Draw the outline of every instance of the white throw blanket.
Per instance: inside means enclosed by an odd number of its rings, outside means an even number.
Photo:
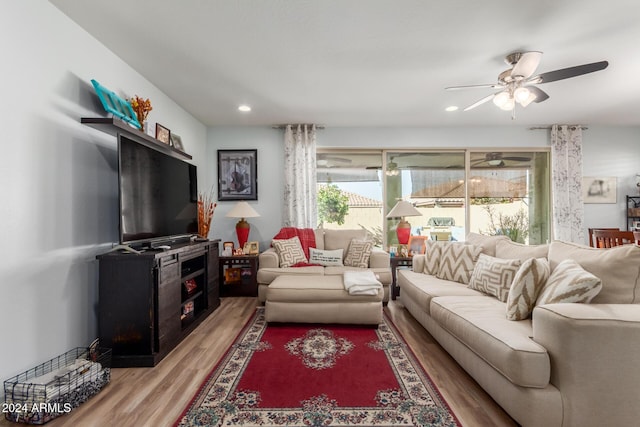
[[[344,284],[345,288],[350,295],[377,295],[380,288],[382,288],[382,284],[377,279],[373,272],[368,270],[366,271],[345,271],[343,277]]]

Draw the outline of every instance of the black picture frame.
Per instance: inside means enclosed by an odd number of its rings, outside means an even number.
[[[171,138],[171,130],[162,125],[158,123],[156,123],[156,134],[155,138],[160,141],[168,145],[170,144]]]
[[[233,201],[258,200],[257,169],[257,149],[250,149],[248,150],[218,150],[218,201]]]

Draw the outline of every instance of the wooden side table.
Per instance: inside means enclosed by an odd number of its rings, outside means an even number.
[[[397,284],[397,275],[396,271],[399,267],[412,268],[412,257],[405,257],[393,256],[395,257],[390,257],[390,261],[392,277],[391,290],[391,296],[393,301],[400,294],[400,290]]]
[[[239,296],[257,296],[258,292],[257,278],[258,262],[258,255],[242,255],[238,256],[219,256],[220,282],[220,297]]]

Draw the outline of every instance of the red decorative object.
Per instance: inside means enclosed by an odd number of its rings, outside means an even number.
[[[397,227],[396,231],[399,244],[405,245],[408,244],[409,238],[410,238],[411,228],[410,224],[408,222],[404,221],[404,222],[407,226],[408,227],[400,227],[404,223],[403,222],[400,222]]]
[[[239,248],[244,248],[244,244],[247,242],[250,230],[250,226],[248,222],[247,222],[243,219],[239,221],[236,225],[236,231],[239,244]]]

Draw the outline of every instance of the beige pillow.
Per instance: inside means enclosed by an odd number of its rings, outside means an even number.
[[[552,272],[560,262],[566,259],[574,259],[586,270],[602,280],[602,290],[593,301],[593,303],[616,303],[620,304],[631,303],[640,303],[640,246],[631,244],[623,245],[608,249],[599,249],[586,246],[558,241],[553,241],[550,245],[548,258]]]
[[[347,254],[344,261],[344,265],[347,266],[363,268],[368,268],[371,251],[373,247],[373,243],[369,241],[362,240],[356,239],[352,239],[348,249]]]
[[[482,250],[482,247],[461,243],[448,243],[444,245],[441,253],[437,276],[439,279],[454,281],[465,284],[468,284],[476,262]]]
[[[563,261],[552,271],[548,280],[541,292],[535,305],[553,304],[556,303],[589,303],[602,290],[602,283],[600,279],[582,268],[577,262],[571,259],[568,259]]]
[[[425,254],[425,260],[423,273],[430,275],[437,275],[439,268],[439,262],[442,250],[442,249],[448,242],[427,241],[427,244]]]
[[[294,236],[293,238],[287,239],[277,239],[272,241],[272,245],[278,253],[279,261],[279,266],[282,268],[289,267],[302,262],[307,262],[307,260],[298,237]]]
[[[517,259],[501,259],[484,254],[480,254],[474,268],[473,272],[469,281],[469,288],[494,296],[503,302],[507,301],[507,297],[514,278],[520,267],[521,261]]]
[[[530,258],[522,263],[514,278],[507,298],[506,313],[507,319],[515,321],[520,320],[525,320],[530,316],[540,292],[548,280],[550,273],[550,269],[548,261],[544,258]]]
[[[533,258],[545,258],[548,256],[549,244],[533,245],[527,245],[511,241],[512,240],[499,240],[496,245],[496,257],[507,259],[518,259],[524,261]]]
[[[501,235],[493,236],[485,235],[471,232],[466,235],[465,242],[468,244],[481,247],[482,249],[482,253],[486,254],[490,256],[496,256],[496,246],[499,241],[509,240],[508,236]]]

